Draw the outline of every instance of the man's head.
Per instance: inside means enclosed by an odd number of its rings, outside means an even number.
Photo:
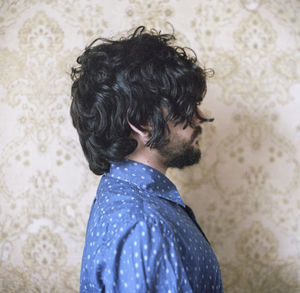
[[[181,162],[186,161],[185,165],[189,165],[200,160],[200,152],[196,145],[196,137],[200,130],[195,123],[195,119],[199,122],[208,121],[199,112],[197,107],[201,102],[206,92],[206,71],[196,64],[196,57],[189,57],[183,48],[171,45],[175,39],[173,35],[157,33],[153,30],[147,33],[144,27],[138,27],[130,37],[114,41],[103,39],[97,39],[76,59],[80,67],[72,68],[72,96],[71,113],[73,124],[77,130],[84,153],[93,172],[100,175],[109,170],[111,162],[122,160],[134,151],[137,146],[137,141],[132,137],[133,127],[147,134],[146,147],[158,149],[168,166],[183,167]],[[177,155],[179,149],[183,150],[180,155],[180,161]]]

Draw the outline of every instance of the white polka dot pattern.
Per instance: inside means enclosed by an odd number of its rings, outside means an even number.
[[[205,236],[196,222],[193,212],[183,202],[174,184],[162,174],[156,170],[148,166],[128,160],[112,164],[110,172],[102,176],[91,211],[86,234],[86,241],[82,261],[80,284],[80,292],[207,292],[223,292],[220,268],[217,260]]]

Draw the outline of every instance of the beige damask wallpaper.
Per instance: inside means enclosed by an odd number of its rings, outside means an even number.
[[[170,170],[168,174],[179,188],[186,202],[192,206],[201,225],[211,241],[222,267],[226,293],[267,293],[272,292],[293,293],[300,292],[300,93],[300,0],[294,0],[46,0],[1,0],[0,5],[0,155],[0,292],[78,292],[80,263],[88,214],[99,180],[88,169],[69,117],[70,93],[69,71],[81,49],[97,36],[110,37],[142,24],[170,32],[172,23],[178,37],[178,43],[194,48],[202,64],[215,69],[215,77],[210,79],[207,97],[203,105],[204,111],[216,118],[214,123],[205,127],[201,143],[204,155],[200,165],[181,172]]]

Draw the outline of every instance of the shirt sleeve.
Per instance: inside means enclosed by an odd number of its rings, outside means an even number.
[[[105,263],[97,261],[101,264],[97,269],[97,282],[101,288],[108,292],[164,292],[168,293],[185,292],[193,292],[188,281],[188,268],[185,268],[182,262],[184,255],[183,248],[178,245],[178,241],[170,228],[161,221],[151,218],[138,221],[123,231],[122,236],[112,242],[111,247],[105,251],[108,254],[105,259],[110,260]]]

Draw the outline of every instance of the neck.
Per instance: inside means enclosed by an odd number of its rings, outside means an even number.
[[[142,163],[160,171],[161,173],[165,175],[167,170],[167,166],[164,165],[162,157],[160,155],[156,149],[152,149],[143,145],[139,143],[137,147],[133,153],[129,154],[126,158],[137,162]]]

